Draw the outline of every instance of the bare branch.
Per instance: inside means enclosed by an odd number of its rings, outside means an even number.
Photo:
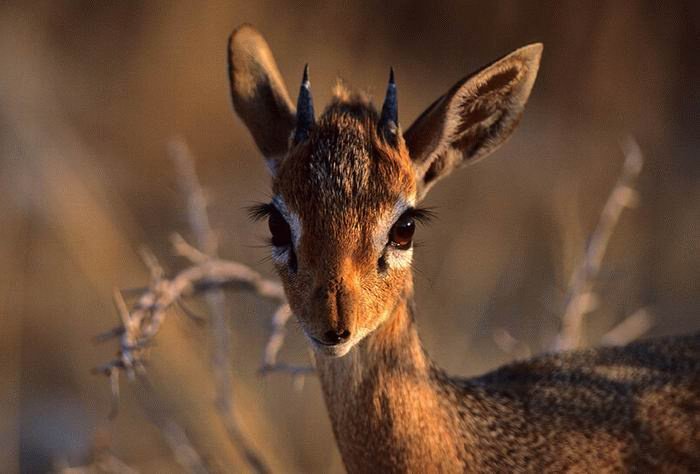
[[[146,401],[149,405],[146,411],[151,420],[160,430],[166,442],[173,453],[176,461],[188,472],[193,473],[207,473],[208,470],[202,458],[190,441],[185,431],[174,419],[167,411],[165,407],[156,401],[157,397],[150,381],[144,372],[139,372],[139,379],[146,395]]]
[[[211,259],[212,256],[206,254],[191,245],[178,233],[174,233],[171,237],[171,243],[177,255],[186,258],[191,262],[197,264]]]
[[[263,298],[283,304],[285,300],[283,289],[279,283],[263,278],[259,273],[240,263],[216,259],[211,259],[184,269],[171,279],[163,279],[148,288],[137,300],[126,316],[122,315],[122,326],[106,333],[104,337],[111,335],[120,337],[121,348],[117,358],[102,369],[113,367],[122,368],[130,373],[141,362],[144,348],[158,332],[168,309],[181,298],[214,288],[232,287],[248,290]]]
[[[263,375],[279,372],[284,372],[288,373],[295,379],[303,381],[304,376],[315,372],[314,368],[310,366],[299,366],[282,363],[277,362],[278,355],[284,343],[286,335],[286,325],[289,319],[292,315],[291,309],[287,303],[278,307],[272,318],[271,325],[271,333],[264,350],[262,365],[259,372]]]
[[[197,177],[193,156],[185,142],[180,139],[175,139],[170,142],[169,154],[175,166],[179,184],[187,199],[187,217],[198,248],[204,254],[214,258],[218,251],[218,244],[214,233],[211,228],[207,211],[207,204],[205,194]]]
[[[582,328],[585,315],[596,307],[597,299],[593,291],[594,281],[598,274],[611,237],[623,210],[635,206],[638,200],[637,192],[632,188],[642,168],[643,158],[641,151],[636,141],[630,137],[622,145],[625,158],[620,176],[603,208],[598,224],[593,233],[585,252],[584,259],[574,273],[569,288],[566,305],[562,321],[562,328],[554,344],[554,350],[565,350],[579,347],[582,340]]]
[[[135,302],[130,308],[119,290],[114,291],[114,303],[121,320],[121,325],[97,337],[98,342],[118,337],[121,341],[117,358],[94,370],[110,376],[112,391],[112,417],[116,413],[119,397],[119,372],[123,369],[132,380],[136,374],[144,375],[144,364],[148,347],[160,329],[170,308],[176,304],[187,314],[191,313],[181,304],[184,298],[198,294],[203,294],[210,311],[211,335],[213,340],[212,367],[215,377],[217,394],[216,407],[230,439],[256,472],[268,472],[269,468],[244,435],[236,418],[232,396],[230,327],[225,305],[224,287],[249,291],[264,299],[269,299],[279,305],[273,318],[270,338],[265,348],[261,373],[283,372],[291,374],[295,381],[302,384],[304,376],[314,372],[313,367],[292,365],[276,362],[285,337],[285,326],[291,315],[281,283],[263,278],[258,272],[243,264],[218,258],[217,240],[211,228],[207,214],[205,194],[196,176],[193,158],[183,141],[173,141],[170,146],[170,153],[176,168],[179,182],[187,198],[187,216],[197,246],[190,245],[182,236],[175,234],[171,239],[175,253],[189,260],[192,264],[169,279],[155,256],[145,248],[141,250],[142,258],[150,273],[150,285],[138,294]],[[170,426],[170,421],[161,419],[157,423],[164,429]],[[171,430],[170,438],[182,438]]]
[[[154,254],[146,247],[141,247],[139,250],[142,259],[144,263],[149,270],[152,282],[152,285],[156,285],[159,281],[163,279],[165,272],[163,268],[158,261]]]
[[[290,374],[293,377],[303,376],[315,374],[315,370],[313,367],[309,366],[296,365],[284,363],[274,363],[276,364],[263,366],[260,370],[261,374],[265,374],[281,372]]]
[[[119,371],[115,369],[111,369],[109,375],[110,380],[111,396],[111,407],[109,415],[109,419],[114,419],[118,413],[119,407],[120,396],[119,375]]]
[[[522,357],[525,358],[531,356],[531,349],[526,343],[516,338],[505,328],[496,328],[492,334],[492,338],[497,346],[506,354],[518,358]]]
[[[203,295],[210,310],[211,328],[210,334],[214,342],[214,348],[211,361],[216,383],[217,397],[216,406],[231,442],[241,453],[256,472],[263,473],[270,471],[262,457],[253,447],[242,431],[236,418],[233,402],[233,388],[231,360],[231,330],[225,307],[225,296],[221,289],[215,289]],[[188,217],[191,229],[200,250],[191,246],[180,236],[174,236],[173,241],[176,251],[194,263],[204,263],[217,256],[218,247],[215,235],[210,225],[205,194],[197,177],[193,157],[185,143],[180,140],[174,140],[170,146],[170,154],[175,166],[181,187],[187,198]]]
[[[263,359],[263,368],[273,366],[277,363],[277,356],[284,342],[284,339],[286,335],[286,324],[292,314],[291,310],[288,304],[284,304],[278,308],[273,316],[271,324],[271,334],[265,347]]]
[[[139,472],[109,452],[95,453],[95,459],[93,463],[89,465],[74,467],[69,467],[65,462],[57,461],[54,471],[63,474],[92,474],[101,472],[115,474],[136,474]]]
[[[653,316],[647,308],[640,308],[615,326],[604,335],[601,339],[601,344],[615,346],[624,345],[639,338],[651,329],[653,325]]]

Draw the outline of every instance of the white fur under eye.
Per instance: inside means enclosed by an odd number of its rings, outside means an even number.
[[[401,250],[393,248],[389,246],[386,251],[385,256],[385,260],[388,268],[395,269],[403,269],[408,268],[411,266],[413,254],[413,247],[405,250]]]
[[[393,226],[403,213],[415,205],[415,197],[410,197],[409,199],[399,198],[395,204],[392,211],[379,220],[374,238],[374,244],[376,249],[379,254],[383,254],[388,268],[402,269],[410,266],[412,262],[413,252],[413,248],[403,250],[397,249],[387,245],[389,242],[389,234]]]
[[[274,263],[281,265],[287,265],[289,261],[290,252],[288,247],[272,247],[272,259]]]
[[[415,204],[415,199],[409,199],[399,198],[395,204],[391,212],[381,217],[378,221],[376,230],[373,239],[374,245],[378,252],[381,252],[388,243],[388,236],[392,227],[403,213]]]

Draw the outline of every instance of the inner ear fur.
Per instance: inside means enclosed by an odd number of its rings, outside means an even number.
[[[418,185],[418,199],[422,198],[438,180],[448,175],[455,169],[466,164],[475,162],[487,156],[496,149],[510,136],[520,119],[536,77],[543,47],[539,42],[519,49],[509,54],[456,83],[447,93],[439,98],[421,114],[405,133],[404,138],[414,164]]]
[[[228,55],[229,76],[232,100],[234,108],[249,130],[266,160],[268,167],[273,174],[287,151],[289,138],[295,126],[295,108],[290,98],[269,46],[261,34],[251,25],[245,24],[234,30],[229,39]]]

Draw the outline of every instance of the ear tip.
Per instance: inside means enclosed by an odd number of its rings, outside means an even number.
[[[543,43],[539,42],[537,42],[531,44],[525,47],[527,48],[531,51],[538,56],[541,56],[543,52],[544,47]]]
[[[537,42],[525,46],[516,50],[516,53],[524,57],[529,61],[539,64],[543,52],[544,46],[542,42]]]
[[[235,27],[231,34],[232,37],[238,34],[250,33],[251,34],[260,34],[258,30],[251,23],[245,22]]]
[[[234,43],[241,45],[250,42],[257,43],[264,42],[264,38],[260,32],[251,23],[242,23],[233,30],[230,35],[228,40],[229,48],[234,49]]]

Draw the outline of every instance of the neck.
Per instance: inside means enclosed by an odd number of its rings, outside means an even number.
[[[452,388],[439,370],[434,367],[422,348],[414,322],[412,293],[397,302],[392,314],[378,329],[368,336],[342,359],[317,356],[317,366],[333,428],[345,465],[350,472],[382,471],[418,471],[434,470],[451,472],[464,470],[463,448],[464,442],[458,428],[459,416],[453,402],[448,403]]]

